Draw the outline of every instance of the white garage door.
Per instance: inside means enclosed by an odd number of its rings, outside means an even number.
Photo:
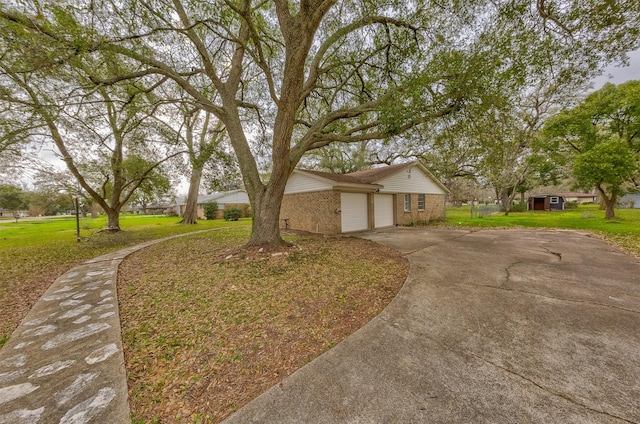
[[[375,194],[374,197],[374,220],[375,228],[389,227],[394,225],[393,202],[393,195],[383,194]]]
[[[368,218],[367,197],[367,193],[341,193],[341,218],[342,232],[346,232],[364,230],[368,229]]]

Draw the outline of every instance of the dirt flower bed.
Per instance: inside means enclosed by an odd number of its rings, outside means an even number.
[[[396,251],[361,239],[299,235],[287,236],[293,245],[276,251],[240,248],[249,235],[233,229],[161,243],[129,257],[120,268],[119,287],[120,310],[133,421],[171,423],[218,422],[299,368],[335,345],[373,318],[391,301],[406,279],[409,262]]]

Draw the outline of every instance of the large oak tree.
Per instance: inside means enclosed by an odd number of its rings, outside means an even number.
[[[481,102],[485,93],[503,88],[494,84],[494,77],[513,74],[512,84],[523,83],[522,74],[512,70],[529,60],[529,49],[546,49],[552,44],[566,46],[567,62],[583,57],[581,72],[595,69],[597,63],[635,47],[638,29],[638,2],[608,2],[595,12],[589,3],[554,1],[483,1],[445,2],[377,0],[316,0],[284,1],[222,0],[206,2],[183,0],[142,0],[115,2],[95,1],[42,7],[39,2],[22,2],[22,10],[3,7],[0,16],[44,37],[65,52],[56,60],[88,55],[137,63],[133,73],[102,82],[106,84],[125,78],[153,77],[171,78],[201,106],[224,123],[237,157],[254,214],[251,244],[280,243],[279,212],[287,178],[306,152],[337,142],[346,143],[388,138],[425,123],[435,125],[439,118],[456,113],[471,103]],[[265,154],[271,166],[269,177],[264,179],[258,165]],[[605,49],[614,40],[617,48]]]

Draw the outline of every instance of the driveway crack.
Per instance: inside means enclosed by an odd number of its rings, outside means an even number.
[[[559,252],[555,252],[545,247],[541,246],[541,248],[545,250],[548,253],[554,255],[558,258],[559,261],[562,261],[562,254]]]
[[[473,287],[479,287],[507,291],[517,292],[548,299],[579,304],[585,304],[616,309],[636,314],[640,314],[640,311],[615,305],[608,304],[583,300],[579,300],[550,296],[538,293],[517,288],[513,288],[501,286],[494,286],[486,284],[455,283],[458,285]],[[507,271],[507,283],[509,280],[509,274]]]
[[[521,261],[516,261],[512,263],[507,267],[505,269],[506,275],[506,279],[505,284],[509,284],[510,283],[511,273],[511,268],[521,263]]]
[[[524,380],[538,388],[550,394],[561,398],[573,404],[584,408],[590,411],[633,424],[639,424],[636,422],[625,418],[600,409],[594,408],[579,401],[564,393],[556,392],[548,388],[543,386],[532,379],[510,369],[495,363],[471,351],[463,352],[459,352],[451,348],[447,347],[450,350],[454,352],[474,357],[486,363],[510,374],[516,377],[518,377]]]
[[[392,323],[388,319],[381,317],[382,320],[392,326],[425,338],[441,346],[452,353],[463,356],[472,357],[507,373],[511,375],[519,378],[547,393],[565,400],[575,405],[586,409],[595,413],[600,414],[632,424],[639,424],[638,422],[622,417],[598,408],[592,407],[581,402],[564,393],[556,392],[544,386],[530,378],[485,358],[482,356],[471,351],[461,351],[423,332],[405,328],[396,323]]]

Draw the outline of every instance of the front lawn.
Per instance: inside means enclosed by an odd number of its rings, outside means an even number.
[[[149,247],[130,256],[120,268],[118,290],[133,423],[213,423],[218,422],[249,401],[342,340],[372,319],[394,298],[408,275],[408,261],[395,250],[362,239],[305,235],[285,236],[294,246],[276,251],[260,251],[256,248],[240,248],[249,238],[249,229],[231,229],[180,238]]]
[[[35,303],[55,279],[75,265],[94,257],[142,242],[181,233],[232,225],[250,226],[250,220],[242,220],[233,224],[221,220],[201,221],[196,225],[187,226],[178,224],[179,218],[175,217],[128,215],[122,215],[121,220],[122,232],[113,235],[98,231],[106,226],[106,218],[82,218],[80,224],[82,240],[78,243],[76,239],[76,222],[74,218],[47,218],[35,220],[23,220],[0,223],[0,306],[0,347],[5,343],[11,333]]]
[[[463,207],[449,207],[446,212],[447,216],[446,221],[435,225],[445,225],[453,227],[506,228],[551,228],[585,230],[618,245],[630,253],[640,257],[640,209],[616,209],[616,220],[605,220],[603,211],[596,205],[583,205],[576,209],[550,212],[544,211],[512,212],[507,216],[500,212],[480,218],[471,218],[471,208],[467,206]]]

